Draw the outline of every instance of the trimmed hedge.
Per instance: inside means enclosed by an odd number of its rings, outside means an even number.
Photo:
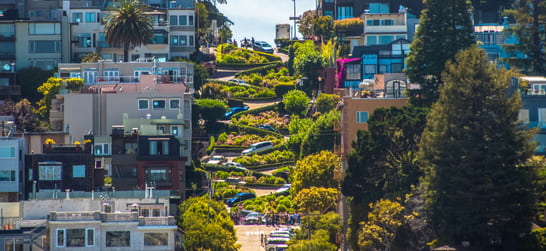
[[[234,131],[236,131],[235,130],[241,134],[255,134],[260,136],[271,135],[279,137],[283,137],[283,135],[282,134],[271,131],[264,129],[251,126],[245,126],[241,125],[229,124],[232,126],[228,127]]]
[[[253,109],[237,113],[232,116],[232,118],[238,118],[243,115],[250,114],[254,115],[258,115],[262,112],[269,111],[274,111],[279,112],[279,113],[284,111],[284,106],[281,101],[280,103],[270,105],[255,109]]]
[[[273,64],[277,64],[279,62],[271,62],[267,63],[258,64],[258,63],[253,64],[235,63],[216,63],[216,66],[219,67],[226,67],[236,69],[249,69],[258,67],[265,66]]]
[[[277,97],[282,98],[284,95],[285,94],[291,90],[297,89],[296,88],[296,84],[294,83],[281,83],[274,85],[274,91]]]
[[[254,166],[250,165],[251,166],[245,166],[246,168],[254,170],[266,170],[275,169],[280,167],[289,166],[293,166],[295,165],[295,161],[284,161],[286,162],[282,162],[267,164],[262,164]]]
[[[214,136],[210,136],[209,147],[208,145],[207,151],[206,149],[208,155],[210,155],[212,152],[214,148],[215,142],[215,138]]]
[[[286,64],[282,63],[276,62],[278,63],[273,63],[263,66],[253,68],[239,72],[235,74],[235,77],[239,77],[249,75],[253,73],[256,73],[263,76],[267,74],[269,70],[278,68],[285,65]]]

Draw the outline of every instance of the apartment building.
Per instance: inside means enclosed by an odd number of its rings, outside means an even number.
[[[0,202],[14,202],[23,199],[25,189],[23,184],[25,180],[24,169],[25,164],[24,155],[26,151],[24,140],[25,139],[5,136],[0,136]]]

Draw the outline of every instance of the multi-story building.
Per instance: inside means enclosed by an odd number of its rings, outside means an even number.
[[[8,137],[2,136],[0,139],[0,202],[14,202],[22,199],[25,191],[23,184],[25,180],[24,167],[25,162],[23,157],[26,151],[24,139],[20,138]]]
[[[95,166],[104,168],[107,175],[112,176],[114,183],[121,182],[122,189],[143,189],[146,184],[156,179],[152,172],[159,173],[161,177],[160,189],[179,190],[185,187],[184,171],[186,166],[190,166],[191,146],[191,108],[193,92],[193,64],[184,62],[146,62],[120,63],[108,61],[100,61],[96,63],[70,64],[59,64],[59,74],[62,78],[75,77],[83,77],[87,86],[79,92],[59,95],[52,108],[50,119],[53,126],[62,130],[66,128],[73,139],[79,140],[82,136],[92,134],[94,139]],[[151,140],[158,144],[148,144],[142,143],[155,136],[161,140]],[[125,142],[114,147],[114,142],[121,139]],[[164,138],[169,142],[167,147],[162,147]],[[159,163],[161,158],[172,162]],[[146,173],[147,168],[152,168],[150,175]],[[148,157],[153,163],[144,162]],[[134,132],[135,137],[131,138]]]
[[[188,58],[195,50],[195,28],[196,24],[195,13],[195,1],[187,0],[148,0],[143,2],[149,6],[144,13],[152,18],[153,26],[153,35],[148,44],[131,48],[129,54],[130,61],[134,61],[155,58],[161,62],[179,57]],[[72,47],[71,58],[72,62],[77,62],[82,57],[92,52],[97,52],[102,59],[118,61],[123,59],[123,48],[109,45],[106,41],[105,26],[104,18],[110,13],[107,7],[113,5],[111,0],[103,1],[65,1],[63,7],[68,17],[71,28],[71,37]]]

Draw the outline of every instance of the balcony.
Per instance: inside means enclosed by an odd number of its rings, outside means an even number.
[[[160,217],[138,217],[139,224],[137,225],[142,226],[172,226],[177,225],[173,216],[162,216]]]
[[[405,25],[393,25],[375,26],[365,25],[364,28],[364,33],[368,34],[373,33],[381,34],[398,33],[407,33],[407,26]]]
[[[138,213],[136,212],[123,212],[119,213],[101,213],[101,220],[104,222],[136,222],[138,219]]]
[[[97,221],[101,219],[100,214],[99,212],[91,212],[87,211],[83,212],[78,212],[72,211],[70,212],[52,212],[51,211],[49,220],[52,221]]]

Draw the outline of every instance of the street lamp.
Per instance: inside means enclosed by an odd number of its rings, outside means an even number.
[[[294,9],[293,7],[294,13],[293,18],[292,18],[294,22],[294,26],[293,26],[294,31],[294,35],[293,39],[296,40],[297,40],[297,29],[296,24],[297,26],[296,8],[296,0],[292,0],[294,4]]]

